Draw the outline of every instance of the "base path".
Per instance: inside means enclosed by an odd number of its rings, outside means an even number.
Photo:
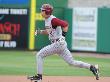
[[[100,77],[100,80],[95,80],[95,77],[91,77],[81,76],[45,76],[44,75],[43,80],[42,82],[110,82],[110,77]],[[0,82],[32,82],[30,81],[29,79],[28,81],[26,76],[0,76]]]

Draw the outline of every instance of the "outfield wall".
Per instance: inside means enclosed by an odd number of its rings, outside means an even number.
[[[1,36],[0,41],[0,49],[27,49],[32,50],[36,49],[38,50],[45,46],[45,45],[49,44],[49,40],[48,40],[47,36],[44,36],[40,35],[36,37],[35,37],[34,33],[37,28],[40,27],[40,29],[44,29],[44,19],[41,17],[40,10],[41,5],[45,3],[48,3],[54,6],[54,10],[53,14],[62,19],[64,19],[64,8],[67,8],[67,2],[68,4],[67,0],[59,0],[61,1],[57,0],[0,0],[0,6],[1,10],[2,10],[6,8],[8,12],[9,17],[10,16],[12,16],[12,14],[10,12],[12,9],[19,10],[27,9],[28,15],[27,13],[27,18],[22,17],[21,15],[19,14],[18,18],[14,17],[11,17],[9,20],[8,16],[4,19],[4,15],[7,15],[1,12],[3,11],[1,11],[0,18],[3,18],[1,21],[0,38]],[[19,32],[19,37],[13,37],[12,30],[13,32],[12,25],[16,25],[14,24],[19,24],[20,27]],[[10,32],[8,32],[8,28],[5,29],[5,22],[8,26],[11,25],[10,28]],[[17,27],[15,27],[13,28],[17,29]],[[8,35],[8,40],[7,37],[7,33]],[[18,13],[21,11],[17,11]],[[62,5],[60,4],[61,2],[62,4]],[[8,24],[10,23],[11,21],[11,24]],[[20,24],[21,22],[22,24],[22,25]],[[5,30],[5,31],[3,30],[4,28]],[[18,16],[15,14],[13,15],[15,15]],[[11,20],[14,19],[13,21]],[[7,24],[8,21],[9,23]],[[2,28],[2,32],[1,30]],[[20,47],[19,45],[20,43]],[[24,29],[26,30],[23,30]],[[6,38],[3,38],[4,37]]]
[[[110,14],[110,8],[105,8],[107,7],[102,8],[84,7],[75,7],[72,9],[67,8],[68,6],[68,0],[60,0],[0,0],[0,9],[4,9],[5,8],[9,10],[9,11],[12,9],[19,10],[23,11],[23,10],[27,12],[26,14],[13,14],[9,12],[9,13],[4,15],[1,10],[0,19],[0,49],[21,49],[38,50],[42,48],[50,43],[47,36],[40,35],[35,37],[34,35],[34,31],[39,28],[40,29],[44,29],[44,20],[41,15],[40,10],[41,5],[44,3],[48,3],[54,6],[54,9],[53,14],[57,17],[61,19],[66,20],[69,22],[69,30],[66,37],[66,42],[67,40],[69,50],[76,51],[84,51],[110,53],[110,41],[109,37],[110,31],[109,33],[110,22],[109,24],[110,18],[109,20]],[[20,35],[18,36],[14,36],[15,34]],[[8,26],[10,26],[10,29],[8,29]],[[60,4],[61,2],[62,4],[62,5]],[[4,28],[5,30],[2,29]],[[15,32],[14,30],[15,28]]]
[[[28,47],[28,39],[29,31],[28,33],[29,29],[29,25],[30,9],[29,0],[0,0],[0,49],[18,49],[16,50],[21,49],[19,50],[23,49],[27,49]]]
[[[110,31],[109,33],[110,27],[109,29],[110,25],[110,17],[109,19],[110,15],[110,8],[95,8],[79,7],[81,8],[66,9],[66,11],[64,12],[69,12],[64,14],[66,18],[64,19],[67,19],[69,21],[70,25],[70,29],[69,34],[71,34],[71,38],[70,40],[71,46],[69,46],[71,50],[80,51],[100,52],[105,53],[110,53],[110,37],[109,39]],[[67,14],[69,13],[69,15]]]

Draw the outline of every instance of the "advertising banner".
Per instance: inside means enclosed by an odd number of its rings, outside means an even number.
[[[28,40],[28,28],[29,24],[28,26],[29,22],[29,10],[27,9],[21,9],[5,8],[0,8],[0,49],[3,49],[7,48],[12,49],[10,48],[15,49],[22,49],[27,48]]]
[[[28,4],[29,2],[29,0],[0,0],[0,4],[10,4],[8,5],[13,4],[21,4],[19,5],[24,4]]]
[[[74,8],[73,13],[73,25],[72,36],[73,34],[72,41],[72,49],[74,50],[89,51],[96,51],[97,45],[97,8]]]

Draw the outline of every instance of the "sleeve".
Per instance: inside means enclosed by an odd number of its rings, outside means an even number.
[[[51,23],[53,27],[62,26],[60,27],[64,28],[68,26],[68,23],[67,22],[57,18],[53,18],[51,22]]]

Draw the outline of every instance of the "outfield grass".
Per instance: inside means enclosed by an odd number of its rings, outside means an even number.
[[[22,51],[0,51],[0,75],[31,75],[36,74],[36,61],[35,56],[32,52]],[[78,68],[69,66],[69,65],[62,60],[59,56],[55,55],[54,56],[50,56],[45,58],[44,63],[44,75],[54,75],[59,76],[57,75],[66,76],[93,76],[91,72],[86,69]],[[99,64],[101,69],[101,76],[110,76],[110,64],[109,66],[110,62],[110,58],[98,58],[90,57],[86,57],[80,56],[82,57],[77,56],[73,57],[77,60],[83,61],[86,62],[93,64]]]

